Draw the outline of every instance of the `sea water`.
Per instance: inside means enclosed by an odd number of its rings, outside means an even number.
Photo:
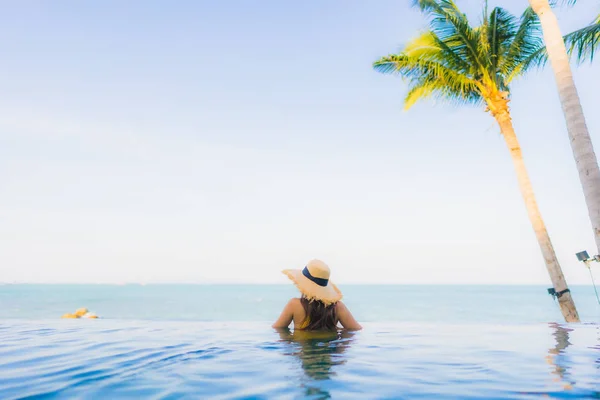
[[[346,303],[365,328],[357,333],[310,334],[269,328],[288,298],[296,294],[293,285],[123,285],[5,285],[0,287],[0,399],[33,398],[77,398],[96,399],[143,398],[177,399],[182,398],[256,399],[265,398],[449,399],[564,398],[600,398],[600,310],[591,287],[584,286],[571,288],[583,320],[582,324],[563,324],[557,305],[541,286],[342,286]],[[60,315],[85,306],[102,317],[98,320],[61,320]]]

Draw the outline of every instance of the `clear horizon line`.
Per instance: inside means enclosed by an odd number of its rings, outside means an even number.
[[[265,283],[251,282],[247,283],[243,282],[151,282],[147,283],[131,282],[118,283],[110,282],[0,282],[0,286],[35,285],[72,285],[70,286],[85,285],[126,286],[144,286],[179,285],[202,286],[220,285],[239,286],[257,286],[261,285],[280,286],[288,286],[288,283],[263,282]],[[542,283],[341,283],[337,283],[338,286],[432,286],[534,286],[553,287],[550,283],[546,284]],[[568,286],[594,286],[590,283],[576,283]]]

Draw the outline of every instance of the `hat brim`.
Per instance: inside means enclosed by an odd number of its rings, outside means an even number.
[[[329,281],[326,287],[318,285],[303,275],[302,270],[296,269],[287,269],[282,271],[291,280],[292,280],[301,293],[309,300],[319,300],[328,305],[335,303],[342,299],[343,295],[336,285]]]

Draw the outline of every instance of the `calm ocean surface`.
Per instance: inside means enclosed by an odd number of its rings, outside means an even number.
[[[502,399],[511,398],[600,398],[600,309],[591,286],[571,287],[583,324],[564,325],[557,307],[541,286],[341,286],[348,306],[364,326],[363,332],[314,335],[298,332],[277,332],[269,328],[288,298],[297,295],[293,285],[122,285],[5,285],[0,287],[0,398],[77,398],[96,399],[141,398],[173,399],[188,398],[252,399],[257,398],[344,398]],[[83,306],[103,317],[99,320],[60,320],[61,315]]]

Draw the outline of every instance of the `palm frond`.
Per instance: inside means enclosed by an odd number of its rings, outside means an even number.
[[[515,36],[518,31],[518,22],[515,17],[503,8],[497,7],[488,15],[487,22],[482,25],[486,28],[486,32],[482,32],[482,36],[486,37],[489,44],[487,48],[481,46],[479,50],[482,52],[481,57],[488,60],[488,68],[490,72],[490,76],[494,78],[498,84],[501,84],[501,75],[500,66],[504,64],[508,50],[512,44]]]
[[[549,2],[552,7],[559,6],[574,6],[577,2],[577,0],[550,0]]]
[[[417,101],[432,98],[456,105],[479,105],[484,101],[476,90],[466,91],[456,91],[447,85],[443,84],[438,81],[423,80],[425,81],[415,83],[408,92],[404,100],[404,110],[410,109]]]
[[[404,54],[393,54],[382,58],[373,64],[375,70],[382,73],[399,75],[408,80],[410,89],[405,101],[405,108],[412,106],[417,100],[435,95],[448,101],[456,103],[477,103],[480,98],[478,83],[467,76],[451,69],[438,62]]]
[[[437,88],[434,85],[424,82],[422,84],[411,87],[406,96],[404,100],[404,110],[410,109],[417,101],[429,98],[433,96]]]
[[[531,8],[527,8],[521,16],[518,27],[512,38],[511,42],[505,53],[504,59],[499,66],[499,70],[506,78],[507,84],[531,67],[542,66],[545,64],[547,55],[544,49],[544,45],[540,21],[538,17]]]
[[[593,60],[597,49],[600,44],[600,14],[591,25],[571,33],[565,36],[565,43],[569,55],[575,56],[578,62],[581,63],[587,60],[591,61]]]
[[[480,54],[477,49],[479,44],[476,31],[472,28],[465,14],[460,11],[460,10],[452,0],[413,0],[413,5],[419,8],[428,16],[430,29],[432,31],[458,55],[472,64],[478,64],[483,66],[483,62],[479,58]]]
[[[393,54],[383,57],[375,62],[373,66],[376,71],[386,74],[396,74],[408,78],[413,78],[418,79],[421,75],[426,74],[440,80],[449,80],[456,79],[459,73],[448,68],[439,62],[428,60],[424,58],[416,56],[412,56],[402,53],[400,54]]]
[[[409,108],[419,100],[434,97],[457,104],[476,104],[505,95],[500,92],[509,92],[509,83],[532,66],[543,63],[546,59],[538,17],[528,8],[519,19],[502,8],[496,7],[488,13],[487,0],[484,4],[483,17],[480,25],[473,27],[452,0],[413,0],[413,4],[425,14],[429,21],[429,30],[422,33],[409,42],[401,53],[389,55],[380,59],[373,64],[375,70],[382,73],[399,75],[407,81],[409,90],[405,99],[405,108]]]
[[[465,60],[452,48],[451,48],[432,31],[426,31],[421,34],[410,41],[405,47],[403,53],[409,56],[421,58],[425,60],[441,62],[446,66],[455,70],[460,71],[467,72],[470,67],[469,63]]]
[[[542,47],[528,57],[522,60],[513,67],[512,71],[506,76],[506,81],[508,85],[516,78],[524,74],[528,71],[534,68],[541,68],[545,66],[548,61],[548,55],[546,49],[546,47]]]

